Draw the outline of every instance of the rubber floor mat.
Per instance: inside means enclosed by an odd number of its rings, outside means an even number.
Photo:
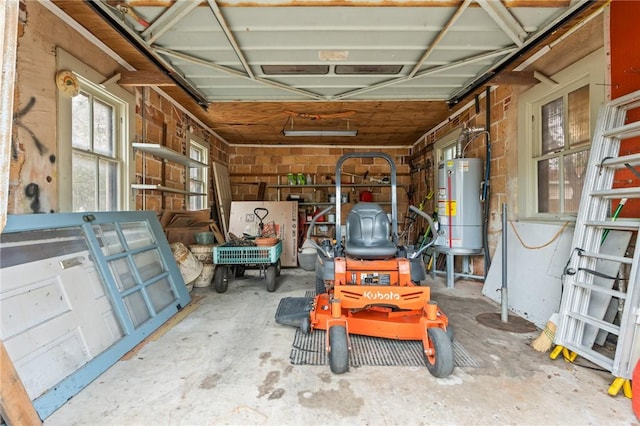
[[[421,341],[405,341],[350,334],[352,350],[350,352],[350,365],[355,367],[360,366],[425,366]],[[325,338],[326,332],[322,330],[316,330],[308,334],[303,333],[297,328],[290,355],[291,363],[295,365],[327,365],[327,358],[325,348]],[[478,368],[482,366],[464,348],[458,341],[454,340],[453,344],[455,365],[459,367],[470,367]]]

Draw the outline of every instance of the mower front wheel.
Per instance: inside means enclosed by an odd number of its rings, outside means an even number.
[[[445,331],[439,328],[434,327],[427,330],[429,340],[431,348],[430,354],[424,353],[426,365],[429,371],[434,377],[443,378],[448,376],[453,372],[454,366],[454,357],[452,341]]]
[[[347,333],[344,325],[335,325],[329,328],[329,343],[330,349],[328,357],[329,357],[329,363],[331,370],[334,374],[341,374],[349,370],[349,359]]]
[[[229,268],[226,266],[216,266],[213,281],[215,290],[219,293],[223,293],[227,291],[228,287],[228,276]]]

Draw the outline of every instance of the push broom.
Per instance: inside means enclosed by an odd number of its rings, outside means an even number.
[[[559,313],[553,313],[544,328],[540,335],[531,342],[531,345],[534,350],[541,352],[546,352],[550,350],[554,339],[559,317]],[[622,198],[610,220],[615,221],[618,217],[628,198]],[[605,241],[609,233],[609,229],[605,229],[602,235],[601,244]]]

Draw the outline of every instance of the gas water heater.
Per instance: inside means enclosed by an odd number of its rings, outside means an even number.
[[[463,255],[481,252],[483,247],[482,228],[481,186],[482,178],[482,160],[478,158],[457,158],[440,162],[438,166],[438,182],[437,205],[438,219],[440,226],[435,244],[439,251]]]

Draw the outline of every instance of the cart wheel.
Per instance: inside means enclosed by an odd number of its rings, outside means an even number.
[[[214,286],[215,290],[219,293],[223,293],[227,291],[228,287],[228,266],[217,266],[214,275]]]
[[[279,277],[281,273],[281,263],[279,258],[276,264],[276,276]]]
[[[430,373],[435,377],[442,378],[449,376],[452,372],[454,368],[454,356],[452,342],[451,340],[444,330],[435,327],[427,329],[428,337],[434,353],[430,355],[425,354],[425,362]]]
[[[237,278],[243,277],[245,273],[245,267],[240,265],[236,265],[234,269],[234,276]]]
[[[268,292],[274,292],[276,288],[276,281],[277,269],[275,265],[271,265],[266,269],[265,274],[266,284],[266,288]]]
[[[331,370],[334,374],[341,374],[349,370],[349,358],[347,336],[345,325],[334,325],[329,330],[329,344],[330,348],[329,355],[329,363]]]

